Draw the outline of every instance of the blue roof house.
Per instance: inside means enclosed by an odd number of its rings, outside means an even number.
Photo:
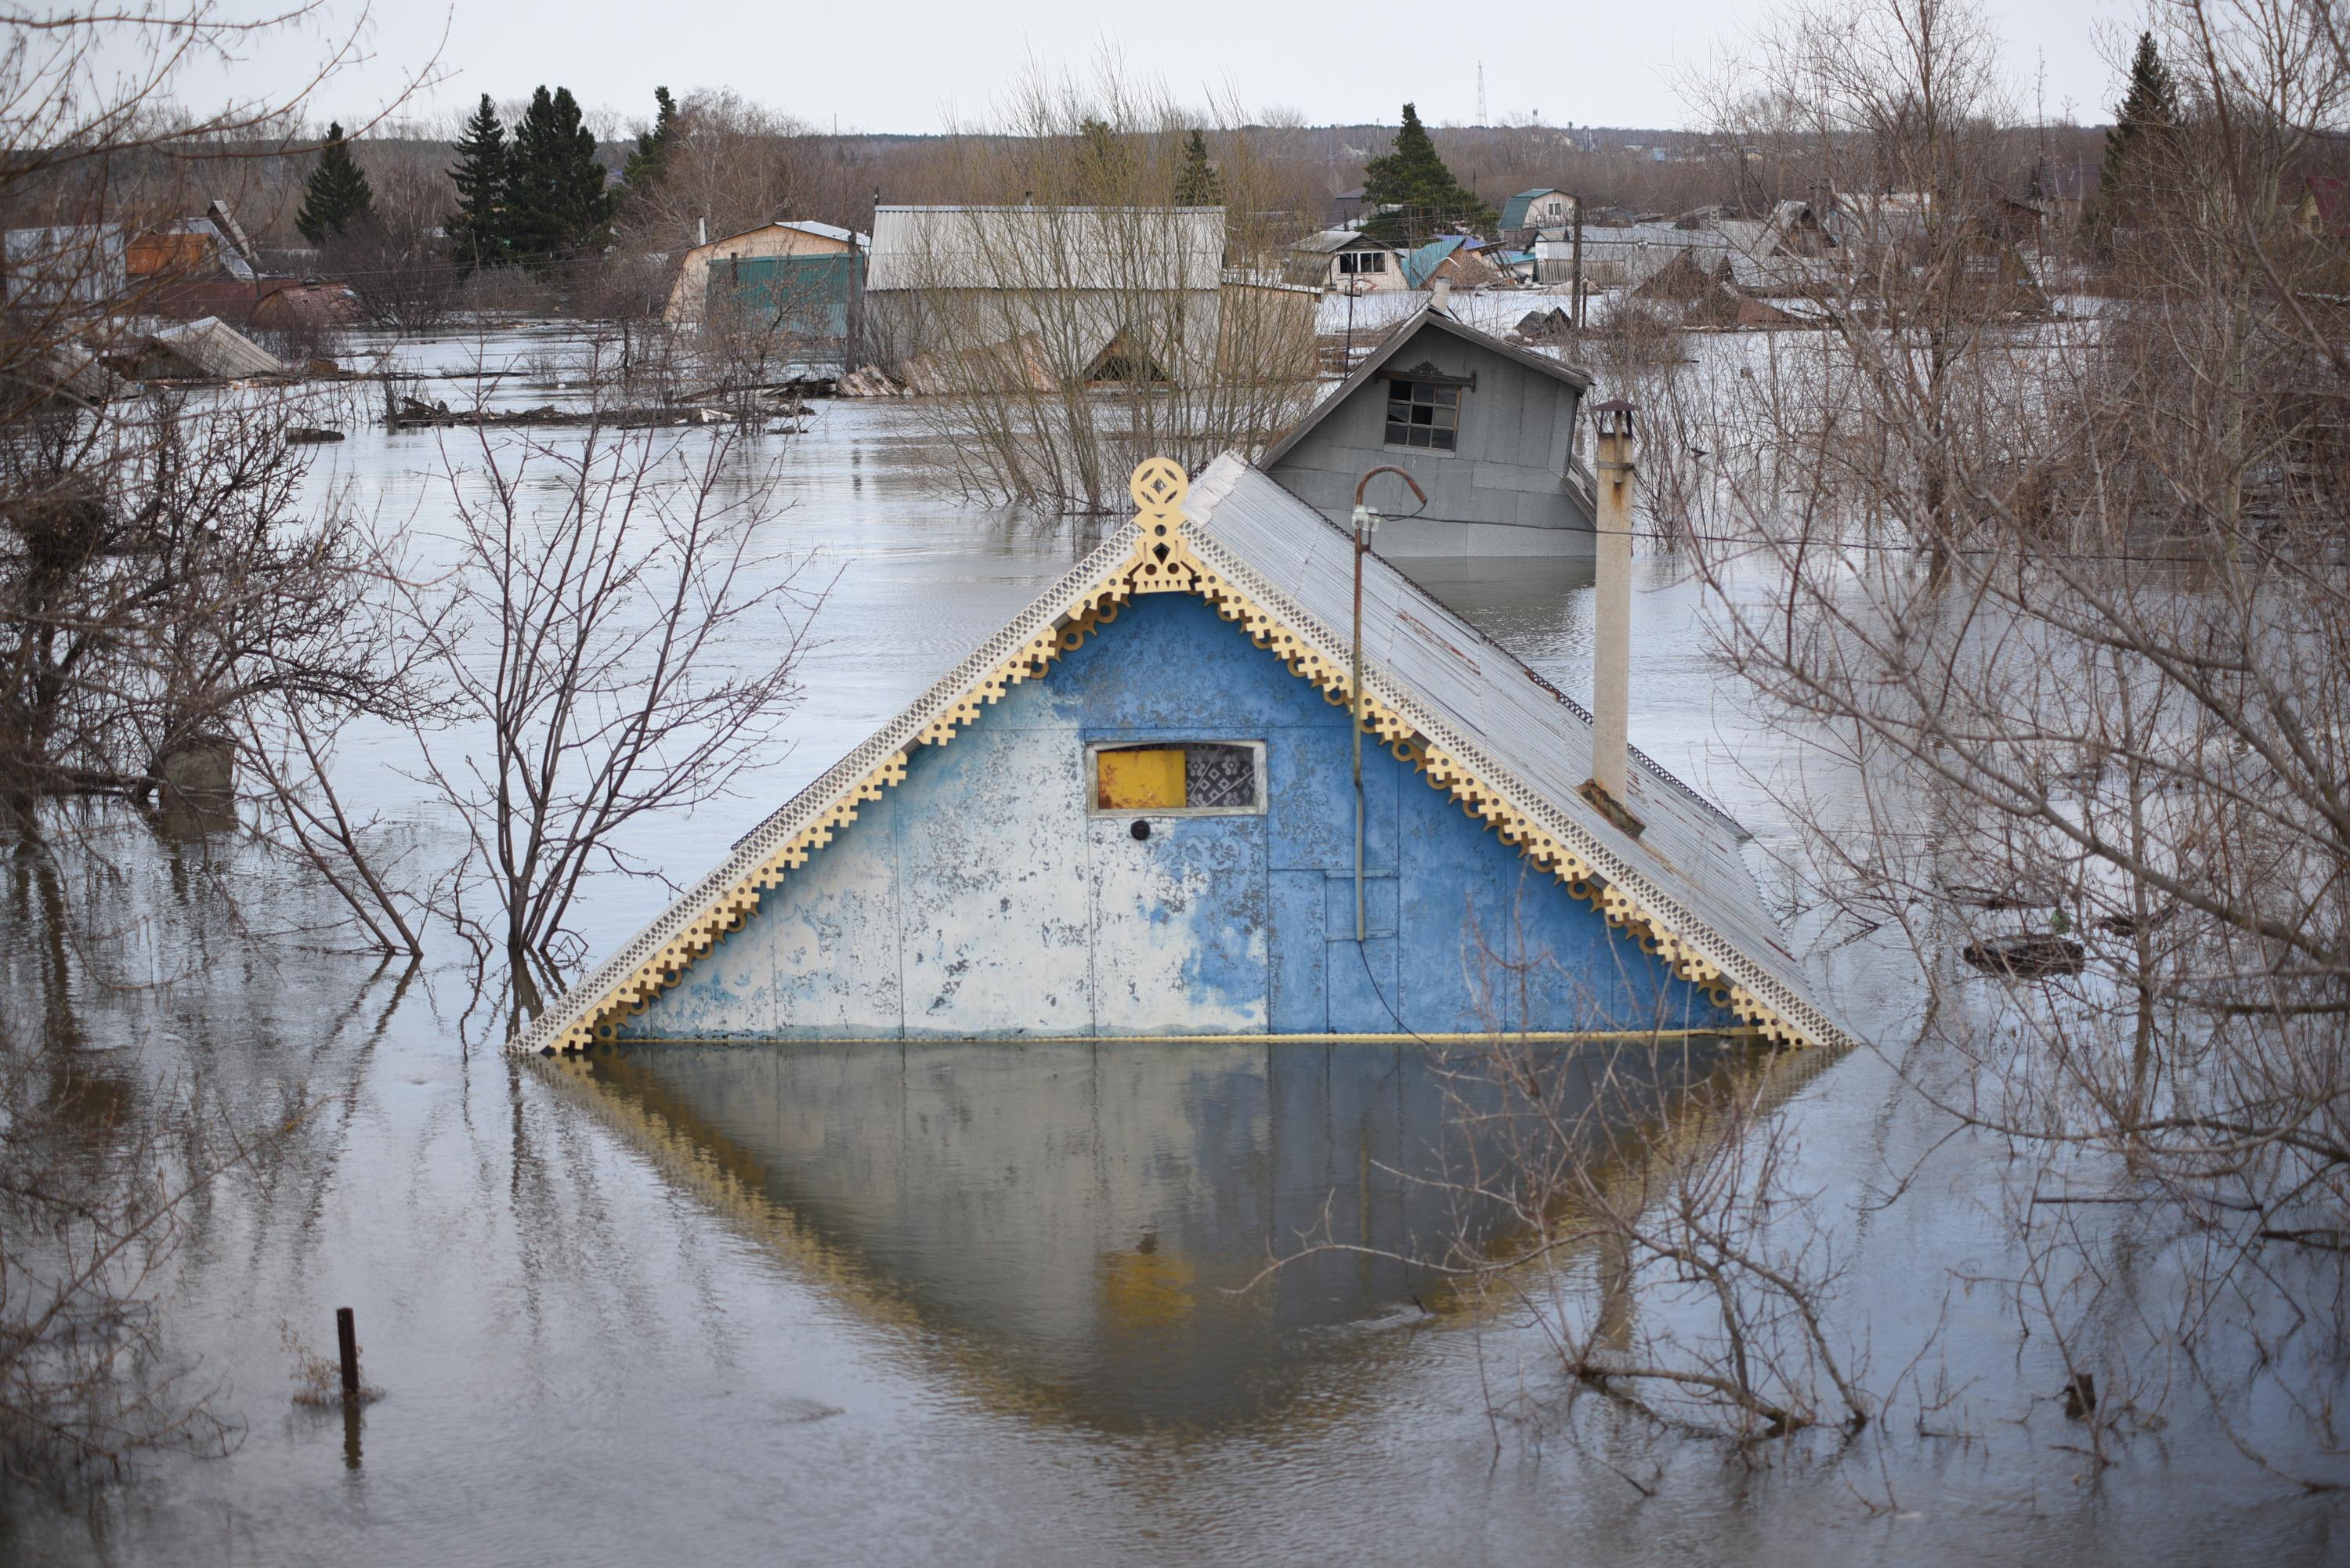
[[[1356,550],[1350,535],[1236,456],[1225,455],[1193,483],[1172,462],[1151,459],[1133,475],[1137,516],[899,716],[749,833],[723,861],[513,1038],[514,1050],[553,1054],[607,1042],[1419,1038],[1423,1040],[1744,1033],[1786,1044],[1841,1044],[1741,857],[1746,836],[1724,813],[1637,753],[1628,753],[1627,822],[1577,792],[1596,774],[1591,718],[1373,554],[1361,560],[1360,690],[1354,676]]]

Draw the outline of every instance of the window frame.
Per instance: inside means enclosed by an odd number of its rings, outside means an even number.
[[[1269,803],[1265,740],[1195,734],[1156,736],[1125,736],[1087,741],[1085,745],[1085,774],[1083,784],[1088,820],[1122,820],[1263,816],[1268,814]],[[1248,806],[1194,806],[1148,808],[1103,807],[1100,804],[1098,756],[1105,752],[1186,748],[1196,745],[1247,748],[1252,753],[1255,805]]]
[[[1382,447],[1404,451],[1458,455],[1462,415],[1465,409],[1464,394],[1472,388],[1458,379],[1393,375],[1384,378],[1388,384],[1382,420]],[[1425,425],[1409,419],[1399,426],[1392,410],[1399,404],[1409,410],[1426,407],[1431,417]],[[1430,431],[1429,441],[1397,441],[1391,433],[1399,428],[1408,434],[1415,429]],[[1438,424],[1435,414],[1448,409],[1452,418],[1449,427]],[[1433,437],[1440,430],[1451,435],[1451,444],[1438,445]],[[1419,389],[1427,389],[1431,395],[1424,401],[1416,395]],[[1440,399],[1437,394],[1450,393],[1449,402]]]

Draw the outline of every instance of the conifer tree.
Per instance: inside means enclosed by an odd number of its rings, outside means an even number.
[[[484,93],[455,149],[459,161],[449,172],[459,197],[459,210],[447,220],[446,226],[454,258],[462,265],[473,268],[501,264],[509,258],[506,201],[510,152],[505,131],[488,94]]]
[[[1106,121],[1089,117],[1080,122],[1076,162],[1083,196],[1097,201],[1123,199],[1133,170],[1133,159],[1125,140]]]
[[[2131,66],[2128,86],[2107,135],[2097,194],[2089,220],[2093,230],[2102,237],[2131,221],[2136,209],[2143,207],[2146,185],[2162,153],[2168,150],[2181,119],[2176,87],[2150,32],[2142,34]]]
[[[1190,133],[1174,191],[1174,202],[1180,206],[1213,206],[1222,204],[1222,195],[1219,174],[1210,161],[1202,131],[1195,127]]]
[[[341,234],[353,223],[369,213],[373,193],[363,171],[356,165],[338,123],[331,123],[317,164],[307,182],[304,202],[296,218],[296,228],[314,246]]]
[[[655,88],[657,113],[653,128],[637,137],[637,149],[629,157],[622,171],[627,195],[635,200],[648,192],[664,168],[677,117],[676,104],[665,85]]]
[[[1398,212],[1380,214],[1366,225],[1366,231],[1390,243],[1418,245],[1440,232],[1487,232],[1497,219],[1493,210],[1472,192],[1461,185],[1439,155],[1412,103],[1407,102],[1402,108],[1402,123],[1390,151],[1365,165],[1365,202],[1399,207]]]
[[[596,138],[583,127],[580,109],[567,87],[550,91],[542,84],[514,134],[506,188],[506,231],[513,258],[527,265],[545,266],[607,244],[615,202],[608,189],[608,174],[596,157]]]

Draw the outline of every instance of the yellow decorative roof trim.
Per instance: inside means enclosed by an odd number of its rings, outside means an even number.
[[[553,1055],[613,1038],[619,1020],[639,1012],[715,944],[743,928],[764,897],[858,817],[858,808],[904,780],[913,745],[945,745],[1018,682],[1045,676],[1053,661],[1079,647],[1137,594],[1196,594],[1340,707],[1353,701],[1347,659],[1304,631],[1312,620],[1238,560],[1184,529],[1189,478],[1176,462],[1155,457],[1137,466],[1128,484],[1138,514],[898,720],[739,841],[733,853],[655,921],[508,1041],[509,1051]],[[1703,929],[1600,845],[1579,825],[1477,755],[1367,667],[1363,709],[1367,728],[1396,755],[1615,925],[1767,1041],[1794,1046],[1844,1044],[1842,1033],[1798,997],[1775,1007],[1762,993],[1783,991],[1723,943],[1719,957],[1683,932]]]

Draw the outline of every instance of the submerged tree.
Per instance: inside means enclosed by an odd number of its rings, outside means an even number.
[[[507,261],[511,249],[506,199],[511,157],[506,133],[489,95],[484,92],[455,148],[459,159],[449,173],[459,197],[458,210],[445,223],[452,252],[458,264],[473,270]]]
[[[1402,122],[1390,152],[1367,161],[1365,167],[1365,202],[1397,211],[1381,213],[1366,225],[1366,232],[1392,244],[1417,245],[1443,232],[1486,233],[1498,219],[1492,208],[1459,182],[1440,156],[1412,102],[1402,107]]]
[[[342,233],[369,212],[373,195],[366,175],[352,157],[339,123],[331,123],[317,166],[307,182],[304,202],[295,223],[303,238],[317,245]]]

